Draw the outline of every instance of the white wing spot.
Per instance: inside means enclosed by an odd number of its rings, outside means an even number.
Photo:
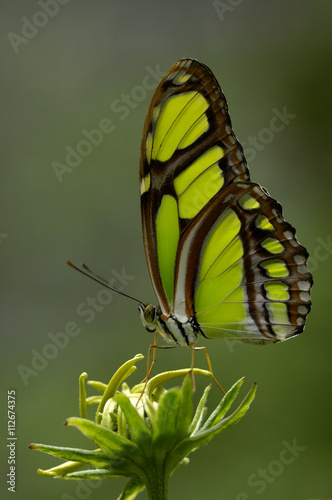
[[[300,292],[299,297],[300,295],[300,299],[304,302],[306,302],[310,301],[310,294],[307,292]]]
[[[303,291],[309,291],[310,289],[310,283],[307,281],[299,281],[298,284],[299,289]]]
[[[294,262],[295,260],[296,264],[301,265],[305,264],[305,259],[303,255],[295,255],[294,258]]]
[[[298,308],[298,313],[302,315],[306,315],[308,312],[308,307],[304,305],[300,305]]]
[[[300,274],[304,274],[308,273],[308,269],[306,265],[299,265],[298,267],[297,265],[297,269],[299,273]]]

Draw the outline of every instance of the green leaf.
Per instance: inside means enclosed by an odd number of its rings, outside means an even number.
[[[208,429],[220,421],[227,412],[232,404],[238,393],[244,381],[244,377],[234,384],[231,388],[222,399],[218,406],[212,413],[205,423],[202,427],[202,430]]]
[[[180,403],[176,423],[177,437],[179,440],[189,435],[189,429],[192,418],[193,408],[192,380],[191,373],[188,373],[184,379],[180,393],[181,395],[181,399]]]
[[[119,394],[115,397],[122,410],[125,416],[126,421],[132,438],[136,443],[144,452],[148,453],[148,450],[150,450],[152,437],[150,430],[131,403],[129,398],[123,394]]]
[[[124,489],[122,493],[117,499],[118,500],[134,500],[136,497],[145,487],[144,483],[140,480],[136,478],[132,478],[127,484]]]
[[[113,472],[108,469],[89,469],[87,470],[86,470],[70,473],[63,477],[59,477],[59,478],[68,479],[82,479],[80,480],[87,479],[103,479],[119,477],[124,477],[128,476],[126,470],[123,474],[121,473]]]
[[[104,392],[98,408],[96,414],[96,422],[99,423],[102,417],[102,412],[105,404],[107,400],[114,396],[120,385],[131,373],[136,370],[135,363],[145,357],[141,354],[137,354],[136,356],[122,365],[116,372],[111,379]]]
[[[87,377],[88,376],[86,372],[84,372],[80,375],[79,380],[79,412],[81,417],[84,418],[88,418],[87,409],[86,392],[85,385],[85,381]]]
[[[173,371],[163,372],[151,378],[147,384],[146,389],[146,393],[151,400],[152,394],[159,385],[164,383],[175,378],[181,377],[185,377],[189,373],[193,373],[193,375],[198,375],[205,376],[209,378],[213,378],[213,374],[209,371],[196,368],[193,369],[187,368],[186,369],[172,370]]]
[[[105,391],[107,387],[107,384],[103,383],[99,381],[89,380],[88,382],[87,380],[87,385],[88,385],[92,387],[96,390],[102,393],[102,395]]]
[[[86,466],[84,463],[75,461],[67,461],[60,465],[46,470],[38,469],[38,474],[46,476],[57,477],[63,476],[68,473],[76,471]]]
[[[65,447],[60,447],[48,445],[38,444],[33,444],[28,447],[36,450],[47,453],[60,458],[71,461],[84,463],[88,463],[92,465],[100,467],[104,467],[108,466],[110,461],[109,456],[101,451],[92,451],[79,449],[75,448]]]
[[[154,424],[153,443],[154,452],[155,456],[162,460],[165,454],[174,447],[178,441],[177,426],[177,421],[179,409],[181,402],[181,393],[179,389],[171,389],[160,399],[158,410]]]
[[[195,434],[201,427],[207,408],[205,407],[205,403],[209,392],[212,386],[210,385],[205,388],[203,395],[198,403],[194,417],[189,428],[189,434]]]
[[[95,396],[90,396],[86,398],[86,405],[89,406],[95,405],[97,404],[99,405],[101,400],[101,396],[99,395],[93,395]]]
[[[150,422],[154,422],[156,415],[158,409],[145,393],[144,393],[142,397],[142,400],[145,413]]]
[[[172,456],[170,461],[172,468],[182,458],[187,456],[191,452],[201,446],[206,444],[223,431],[237,423],[245,414],[248,410],[251,403],[255,396],[256,388],[256,384],[254,384],[252,388],[234,413],[228,417],[220,421],[214,426],[204,430],[203,429],[183,440],[172,452]]]
[[[116,401],[114,398],[110,398],[105,404],[101,422],[99,424],[106,428],[112,430],[117,431],[118,427],[118,418],[117,414],[118,406]],[[127,436],[122,436],[125,437]]]
[[[140,454],[140,451],[136,444],[121,436],[115,432],[88,420],[75,417],[71,417],[66,422],[67,425],[75,426],[86,436],[96,443],[103,450],[111,455],[115,452],[115,453],[123,455],[128,458],[132,458],[136,454]]]

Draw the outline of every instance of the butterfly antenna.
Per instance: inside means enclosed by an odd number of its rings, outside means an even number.
[[[82,274],[88,277],[112,291],[121,295],[135,301],[140,304],[142,304],[142,302],[135,298],[127,294],[115,287],[110,285],[108,281],[105,279],[96,274],[92,271],[89,268],[86,264],[82,263],[82,269],[73,264],[71,261],[67,260],[66,259],[66,263],[71,267]]]
[[[94,272],[83,262],[82,263],[82,268],[89,273],[89,275],[93,276],[99,280],[99,282],[100,282],[108,286],[109,286],[109,284],[106,279],[98,275]]]

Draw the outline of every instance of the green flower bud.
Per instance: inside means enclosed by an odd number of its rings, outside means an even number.
[[[190,370],[186,369],[164,372],[152,378],[144,387],[143,383],[130,387],[125,381],[136,368],[136,363],[144,357],[139,354],[121,366],[113,376],[108,385],[93,380],[87,383],[102,394],[87,398],[85,386],[87,374],[83,373],[80,378],[80,417],[72,417],[66,420],[66,425],[76,427],[93,442],[96,449],[88,450],[39,444],[31,444],[30,448],[51,454],[67,461],[61,465],[47,470],[39,470],[39,474],[69,479],[99,479],[123,476],[130,479],[118,500],[133,500],[142,489],[146,486],[150,499],[162,500],[167,498],[167,489],[169,477],[178,466],[189,461],[187,457],[193,451],[210,441],[219,434],[239,421],[246,413],[255,395],[256,385],[254,385],[237,409],[229,417],[225,416],[237,395],[244,380],[240,379],[223,397],[215,410],[206,418],[206,401],[211,385],[207,386],[194,413],[192,397],[192,376],[214,377],[209,371],[197,369]],[[178,377],[184,377],[181,388],[176,387],[166,390],[161,384]],[[89,420],[87,408],[92,405],[98,405],[94,420]]]

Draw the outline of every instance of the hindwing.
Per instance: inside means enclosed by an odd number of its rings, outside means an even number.
[[[208,204],[185,233],[179,245],[176,271],[175,294],[173,310],[178,317],[193,317],[203,335],[208,338],[236,339],[251,342],[264,343],[268,341],[284,340],[303,331],[306,316],[310,309],[310,295],[311,277],[306,265],[307,252],[296,240],[294,228],[283,219],[281,207],[261,186],[252,182],[237,182],[229,185]]]

